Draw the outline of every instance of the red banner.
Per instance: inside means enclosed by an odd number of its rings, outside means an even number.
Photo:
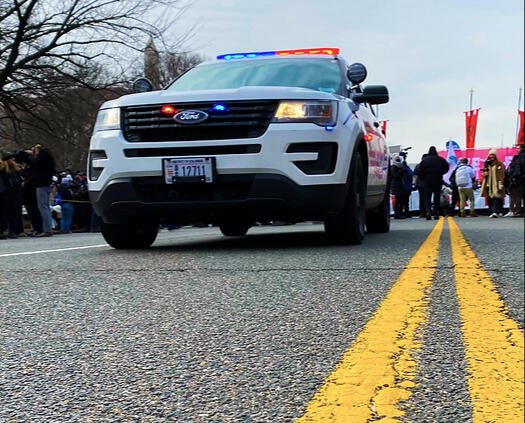
[[[384,136],[386,137],[386,132],[387,122],[386,120],[381,122],[381,130]],[[522,114],[523,116],[523,111]]]
[[[519,115],[519,119],[520,121],[518,135],[517,140],[517,144],[520,145],[525,145],[524,126],[524,111],[518,111]]]
[[[475,144],[476,130],[479,111],[479,107],[478,109],[472,110],[465,112],[466,124],[466,148],[474,148]]]

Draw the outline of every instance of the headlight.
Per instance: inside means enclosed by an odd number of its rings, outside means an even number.
[[[103,109],[99,111],[97,117],[94,129],[94,132],[104,130],[109,130],[120,129],[120,108],[110,108],[108,109]]]
[[[321,126],[335,125],[337,110],[337,101],[281,101],[272,121],[273,123],[296,122],[307,122],[314,123]]]

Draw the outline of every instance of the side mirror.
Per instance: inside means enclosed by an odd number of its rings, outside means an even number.
[[[143,77],[136,79],[133,84],[133,92],[135,93],[139,93],[148,92],[153,90],[153,85],[151,81],[147,78]]]
[[[348,79],[355,85],[357,85],[361,83],[366,79],[367,75],[367,70],[366,68],[363,64],[359,63],[354,63],[348,67],[347,74]]]
[[[355,102],[359,103],[380,104],[388,103],[389,99],[389,95],[387,87],[382,85],[371,85],[369,86],[365,86],[362,93],[356,93],[352,98]]]

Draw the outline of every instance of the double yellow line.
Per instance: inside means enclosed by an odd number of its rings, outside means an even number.
[[[417,371],[416,354],[423,346],[419,329],[426,323],[429,294],[436,266],[441,235],[445,221],[441,219],[413,257],[371,319],[363,329],[335,369],[312,399],[304,415],[296,423],[357,423],[373,421],[396,422],[406,413],[399,408],[399,402],[410,397]],[[508,317],[505,307],[489,277],[468,245],[454,221],[449,217],[449,224],[457,293],[462,321],[463,337],[469,373],[468,381],[473,407],[473,423],[504,422],[524,422],[524,336],[514,321]]]

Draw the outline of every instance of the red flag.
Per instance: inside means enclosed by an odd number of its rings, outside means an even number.
[[[517,140],[517,144],[520,145],[525,145],[524,128],[524,111],[519,111],[518,110],[520,123],[519,128]]]
[[[386,133],[387,121],[385,120],[381,122],[381,130],[384,136],[386,137]]]
[[[476,130],[479,111],[479,108],[474,110],[470,110],[469,112],[465,112],[466,124],[466,148],[474,148],[475,142]]]

